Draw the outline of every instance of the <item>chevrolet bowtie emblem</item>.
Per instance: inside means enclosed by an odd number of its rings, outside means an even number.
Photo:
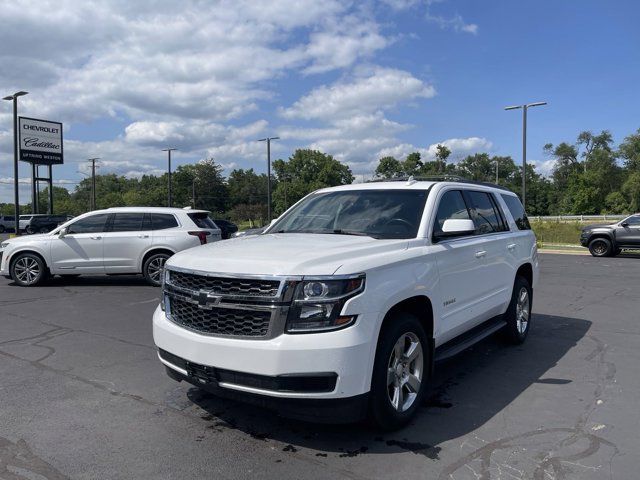
[[[220,303],[221,297],[219,296],[212,295],[208,292],[204,291],[200,291],[192,296],[192,300],[197,304],[199,308],[206,308],[210,306],[216,305]]]

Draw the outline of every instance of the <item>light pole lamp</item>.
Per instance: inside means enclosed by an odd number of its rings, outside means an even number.
[[[166,151],[168,155],[168,207],[172,207],[172,188],[171,165],[171,152],[177,150],[176,148],[171,148],[167,148],[162,150],[162,151]]]
[[[505,110],[523,109],[523,154],[522,187],[522,204],[526,209],[526,150],[527,128],[527,112],[528,108],[533,107],[547,105],[547,102],[537,102],[525,104],[505,107]]]
[[[25,91],[19,91],[11,95],[4,97],[3,100],[12,101],[13,103],[13,117],[14,139],[14,199],[15,235],[20,235],[19,228],[19,189],[18,182],[19,178],[18,165],[18,138],[17,101],[18,97],[29,94]]]
[[[272,208],[271,191],[271,166],[270,149],[270,145],[271,141],[279,139],[279,137],[268,137],[257,140],[262,142],[262,141],[266,142],[267,146],[267,184],[268,196],[267,200],[268,212],[268,222],[270,222],[272,217],[271,208]]]

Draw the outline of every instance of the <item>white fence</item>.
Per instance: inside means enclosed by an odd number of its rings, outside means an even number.
[[[583,222],[606,222],[620,220],[625,218],[629,215],[561,215],[557,216],[529,216],[529,219],[533,221],[545,221],[568,222],[574,221]]]

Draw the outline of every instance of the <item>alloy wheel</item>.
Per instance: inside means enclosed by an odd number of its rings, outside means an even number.
[[[149,262],[147,269],[148,275],[151,280],[155,283],[160,283],[161,277],[165,262],[166,262],[166,258],[162,257],[157,257]]]
[[[594,243],[593,247],[592,247],[594,252],[598,255],[602,255],[606,254],[607,246],[604,241],[603,243],[602,241],[598,241]]]
[[[34,258],[28,257],[22,257],[17,260],[14,269],[15,275],[18,280],[26,285],[30,285],[34,283],[38,279],[41,272],[40,267],[38,263]]]
[[[516,306],[516,326],[519,334],[522,335],[527,331],[529,321],[530,309],[530,302],[529,293],[526,287],[522,287],[519,292],[517,301]]]
[[[413,405],[419,393],[423,375],[424,357],[421,343],[417,335],[412,332],[408,332],[400,336],[391,352],[388,364],[387,383],[388,398],[393,408],[399,412],[405,412]]]

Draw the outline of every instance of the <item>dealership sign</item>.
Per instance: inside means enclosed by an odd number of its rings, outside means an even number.
[[[19,117],[19,159],[23,161],[38,164],[50,165],[63,163],[63,148],[62,123],[23,117]]]

